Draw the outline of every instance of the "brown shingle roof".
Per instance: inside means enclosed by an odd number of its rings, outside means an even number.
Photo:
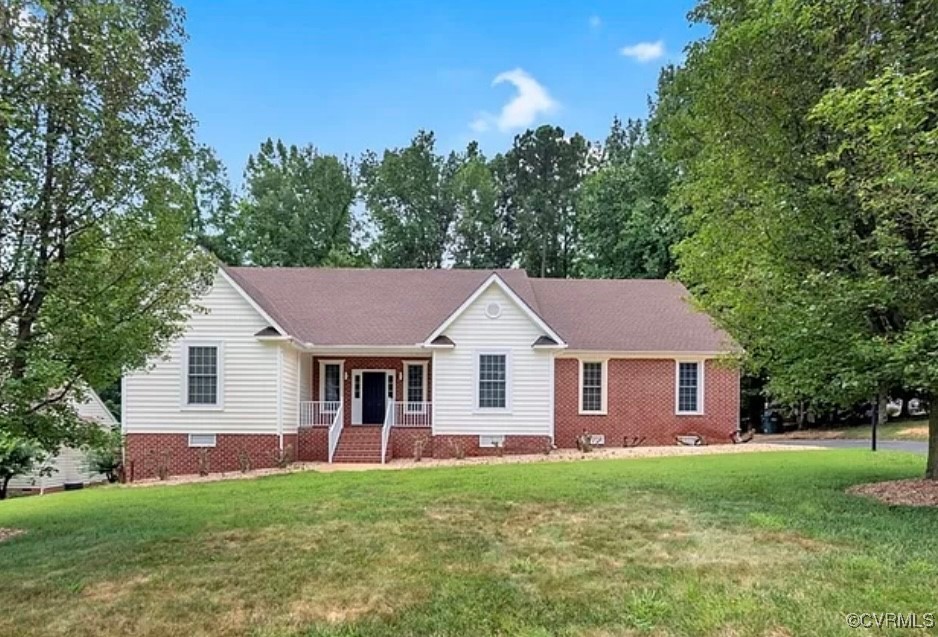
[[[689,293],[678,283],[656,280],[570,280],[529,278],[523,270],[426,270],[226,267],[227,274],[290,335],[305,343],[323,346],[410,346],[422,342],[471,295],[494,272],[573,349],[620,351],[724,351],[732,347],[726,335],[713,327],[708,317],[694,310],[685,300]]]
[[[530,279],[544,319],[563,337],[571,350],[600,350],[626,352],[725,352],[735,347],[728,335],[714,326],[709,317],[691,306],[689,292],[679,282],[663,280],[598,280]]]

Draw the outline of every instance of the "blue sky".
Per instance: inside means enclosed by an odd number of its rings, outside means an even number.
[[[359,155],[363,150],[404,146],[419,128],[435,131],[441,152],[461,147],[476,138],[488,155],[505,150],[520,129],[549,122],[598,140],[604,136],[614,115],[624,118],[643,116],[662,64],[680,60],[684,46],[703,32],[686,21],[692,0],[542,1],[393,2],[276,0],[182,0],[187,16],[190,109],[199,121],[198,138],[216,149],[238,184],[248,155],[267,137],[279,137],[288,143],[313,144],[325,153]]]

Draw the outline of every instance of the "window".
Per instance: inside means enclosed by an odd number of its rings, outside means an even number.
[[[323,365],[323,400],[329,402],[337,402],[341,400],[341,364],[328,363]]]
[[[387,397],[390,401],[394,399],[395,389],[395,374],[393,371],[386,373]]]
[[[405,397],[408,411],[422,411],[424,407],[423,403],[426,402],[426,385],[427,367],[426,363],[420,362],[418,363],[405,363]]]
[[[606,365],[605,361],[581,361],[580,366],[580,413],[588,413],[603,414],[606,410],[605,389]]]
[[[219,404],[219,385],[218,346],[210,346],[200,345],[187,347],[186,365],[187,377],[187,404],[198,406],[214,406]]]
[[[480,354],[478,361],[478,408],[483,409],[507,409],[507,354]]]
[[[678,414],[699,414],[703,412],[702,405],[702,383],[703,385],[701,362],[677,362],[677,370],[676,397]]]
[[[189,434],[188,439],[188,446],[201,448],[206,447],[214,448],[216,445],[216,434]]]

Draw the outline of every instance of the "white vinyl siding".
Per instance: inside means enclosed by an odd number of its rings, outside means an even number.
[[[549,352],[532,350],[532,343],[544,333],[509,297],[493,284],[483,293],[445,330],[445,334],[455,342],[455,348],[435,351],[433,373],[434,433],[454,435],[552,435],[552,356]],[[478,365],[479,354],[506,354],[506,407],[502,409],[479,409]],[[490,303],[498,303],[501,308],[498,318],[487,318],[486,309]]]
[[[210,431],[218,434],[241,433],[277,433],[278,395],[278,343],[259,342],[253,334],[267,327],[269,323],[218,273],[212,287],[198,302],[206,311],[193,313],[181,338],[166,349],[165,356],[151,360],[148,368],[127,374],[124,383],[123,425],[125,433],[185,433]],[[220,344],[219,359],[219,409],[186,409],[185,400],[186,395],[184,359],[186,344],[198,345],[207,343]],[[290,355],[285,350],[284,359]]]
[[[281,376],[281,392],[283,428],[285,433],[296,433],[298,421],[298,404],[299,396],[302,392],[300,384],[302,360],[312,358],[292,348],[282,347]]]

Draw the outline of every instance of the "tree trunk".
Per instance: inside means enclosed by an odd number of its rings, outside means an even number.
[[[938,480],[938,409],[936,409],[936,395],[934,392],[928,396],[929,408],[929,430],[928,453],[926,465],[925,479]]]
[[[13,476],[5,476],[0,484],[0,500],[5,500],[7,497],[8,485],[12,477]]]
[[[885,425],[888,421],[888,405],[889,401],[887,392],[885,390],[881,390],[878,394],[876,408],[878,411],[878,417],[877,421],[879,425]]]

